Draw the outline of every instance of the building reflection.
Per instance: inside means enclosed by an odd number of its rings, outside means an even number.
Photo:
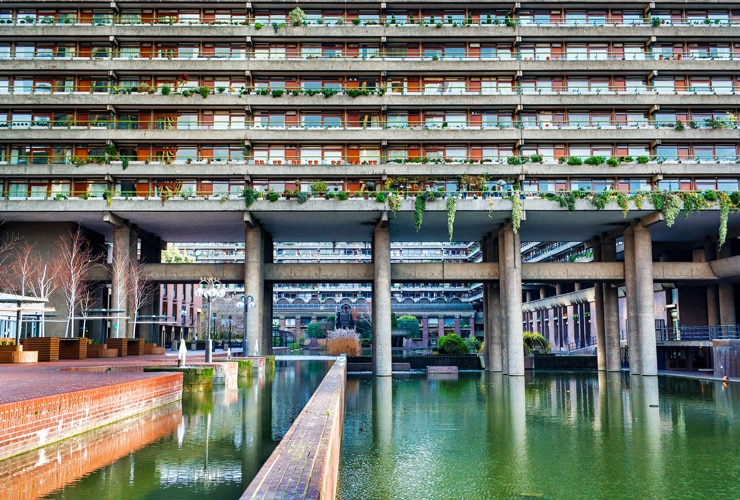
[[[100,468],[108,465],[163,437],[174,433],[182,419],[182,408],[180,403],[174,403],[126,420],[48,446],[4,461],[0,462],[0,475],[3,479],[2,498],[10,500],[25,500],[42,497]]]

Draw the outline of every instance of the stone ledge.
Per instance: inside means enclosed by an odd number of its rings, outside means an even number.
[[[345,357],[339,357],[287,433],[240,498],[245,499],[301,498],[335,498],[344,414],[344,399],[347,365]]]

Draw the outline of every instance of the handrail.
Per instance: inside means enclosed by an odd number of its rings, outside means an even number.
[[[491,61],[508,62],[516,61],[551,62],[633,61],[692,61],[696,60],[707,61],[728,61],[740,60],[740,56],[735,55],[729,47],[727,54],[705,55],[687,54],[666,55],[659,52],[642,52],[626,53],[622,51],[597,51],[590,53],[568,53],[566,44],[566,51],[558,56],[548,51],[541,54],[525,51],[511,51],[501,55],[497,55],[444,54],[444,46],[437,54],[397,55],[379,52],[373,55],[307,55],[299,54],[294,56],[282,53],[266,54],[213,55],[189,54],[181,56],[175,54],[173,49],[171,54],[153,54],[148,57],[129,54],[119,51],[110,55],[94,55],[86,56],[72,55],[68,56],[44,55],[10,54],[0,58],[19,61],[30,60],[56,61],[73,60],[115,61],[126,60],[149,61],[192,61],[227,60],[250,61],[275,61],[279,60],[292,61],[330,60],[373,61],[392,62],[396,61],[411,62],[436,62],[440,63],[451,62]]]
[[[559,17],[550,16],[546,19],[538,18],[524,10],[515,17],[500,15],[487,15],[470,13],[467,17],[463,15],[443,15],[439,16],[421,13],[418,22],[414,16],[419,15],[418,11],[410,13],[410,18],[398,13],[382,16],[379,11],[376,18],[346,17],[313,18],[304,20],[298,27],[328,27],[377,26],[405,28],[411,28],[419,26],[433,26],[450,27],[459,26],[544,27],[632,27],[715,26],[727,27],[740,25],[732,20],[728,11],[728,19],[712,19],[707,17],[699,19],[675,19],[671,16],[646,16],[640,19],[630,19],[626,21],[622,17],[610,16],[604,11],[604,16],[575,16],[567,14]],[[149,21],[133,20],[127,19],[127,15],[98,14],[88,22],[83,22],[77,17],[66,17],[56,19],[52,16],[38,16],[27,14],[22,17],[0,19],[0,24],[24,26],[50,25],[81,26],[175,26],[179,27],[226,26],[251,26],[270,27],[275,24],[282,28],[293,27],[287,14],[281,23],[271,15],[270,21],[256,17],[239,16],[228,20],[217,20],[203,17],[176,19],[166,16]]]

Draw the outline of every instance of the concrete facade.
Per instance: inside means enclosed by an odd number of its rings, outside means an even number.
[[[595,315],[600,369],[616,370],[618,343],[615,339],[616,286],[627,290],[632,373],[655,374],[653,283],[707,283],[708,319],[729,325],[737,321],[733,280],[740,276],[737,244],[740,222],[731,215],[726,246],[703,261],[690,257],[696,248],[716,248],[720,200],[671,228],[660,219],[648,191],[739,192],[737,119],[740,93],[739,14],[734,5],[718,5],[709,15],[704,2],[626,6],[595,0],[578,7],[532,3],[476,5],[454,0],[410,7],[404,2],[350,2],[329,10],[322,2],[306,1],[311,17],[294,27],[286,16],[292,6],[270,3],[206,2],[186,12],[178,2],[163,2],[144,10],[139,4],[82,2],[67,10],[35,0],[3,3],[0,43],[0,89],[7,89],[0,110],[1,218],[30,233],[34,224],[79,224],[131,258],[136,255],[159,282],[197,282],[203,275],[240,283],[257,304],[248,321],[247,343],[258,355],[271,353],[273,282],[372,282],[376,308],[389,306],[391,283],[406,281],[487,283],[484,305],[491,357],[499,358],[496,325],[501,329],[501,371],[519,376],[522,286],[600,287]],[[438,241],[447,237],[446,199],[457,197],[454,239],[476,242],[495,234],[499,252],[482,263],[438,262],[392,262],[388,250],[393,242]],[[374,242],[372,264],[273,264],[273,241]],[[625,241],[623,261],[608,254],[595,263],[521,263],[520,242],[585,242],[605,234]],[[158,264],[158,249],[167,242],[245,242],[245,263],[198,266]],[[582,339],[587,334],[579,307],[568,303],[549,323],[561,338]],[[388,375],[386,313],[376,311],[376,372]],[[131,304],[119,305],[126,280],[103,268],[90,273],[111,284],[111,296],[99,299],[131,313]],[[522,225],[517,233],[507,229],[513,217],[510,196],[522,196]],[[443,196],[428,201],[421,225],[414,198],[429,190]],[[594,197],[613,190],[612,198],[597,210]],[[322,195],[319,180],[347,199]],[[122,317],[117,332],[128,332]]]

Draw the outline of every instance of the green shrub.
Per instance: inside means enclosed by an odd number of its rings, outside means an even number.
[[[649,156],[638,156],[637,158],[637,162],[641,164],[645,164],[649,162],[650,159]]]
[[[405,315],[398,318],[398,328],[402,329],[407,331],[407,338],[419,338],[419,332],[420,332],[418,319],[414,316]]]
[[[524,350],[525,354],[530,354],[535,351],[546,353],[550,352],[550,344],[544,336],[539,333],[524,331],[523,336]]]
[[[568,165],[582,165],[583,162],[582,162],[581,158],[577,157],[570,157],[567,162]]]
[[[276,202],[279,198],[279,193],[272,191],[270,192],[268,192],[266,196],[267,196],[268,201],[272,202]]]
[[[306,330],[306,338],[324,338],[327,336],[322,328],[321,323],[317,322],[312,322],[307,325]]]
[[[591,156],[584,161],[584,163],[589,165],[596,166],[600,165],[604,163],[604,157],[602,156]]]
[[[438,349],[441,354],[459,355],[468,354],[470,353],[468,346],[462,338],[456,334],[452,333],[440,337],[438,343]]]

